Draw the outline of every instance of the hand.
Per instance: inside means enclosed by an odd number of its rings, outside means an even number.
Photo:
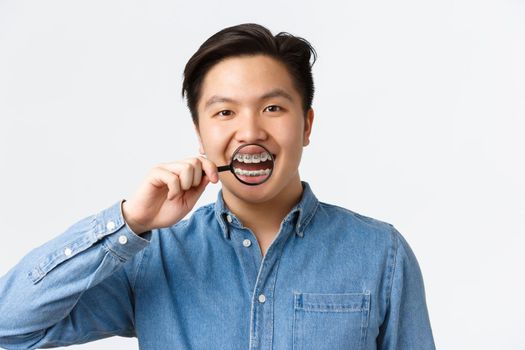
[[[218,183],[218,174],[216,165],[204,157],[199,157],[168,163],[162,163],[152,169],[135,194],[133,198],[123,203],[122,211],[127,224],[136,234],[141,234],[156,228],[171,226],[181,220],[193,207],[209,182]]]

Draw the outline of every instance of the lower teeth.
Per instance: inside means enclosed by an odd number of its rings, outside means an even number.
[[[237,168],[234,169],[235,174],[245,176],[251,176],[253,177],[258,176],[269,175],[271,171],[270,169],[258,170],[245,170]]]

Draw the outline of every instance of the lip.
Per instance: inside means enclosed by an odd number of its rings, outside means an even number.
[[[261,153],[261,148],[263,148],[263,147],[256,145],[250,145],[246,146],[242,145],[236,149],[236,153],[242,146],[242,151],[243,152],[239,151],[240,154],[254,154]]]
[[[232,159],[234,154],[242,147],[242,152],[239,152],[239,154],[257,154],[262,152],[261,149],[264,150],[262,151],[267,150],[272,156],[275,163],[276,158],[276,154],[271,151],[266,145],[262,145],[255,144],[251,145],[239,145],[234,151],[230,153],[230,158],[229,156],[230,162]]]
[[[250,176],[238,175],[238,178],[245,182],[245,183],[252,184],[262,184],[267,178],[268,180],[268,176],[262,175],[264,176],[254,176],[256,177]]]

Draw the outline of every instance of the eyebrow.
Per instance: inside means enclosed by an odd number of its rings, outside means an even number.
[[[294,102],[292,96],[282,89],[278,88],[277,88],[268,92],[261,96],[260,96],[259,100],[263,100],[276,97],[282,97],[289,100],[289,101]],[[236,101],[234,99],[222,96],[216,95],[214,95],[207,101],[204,107],[205,110],[213,104],[223,102],[235,103]]]

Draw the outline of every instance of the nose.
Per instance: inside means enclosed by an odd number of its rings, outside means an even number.
[[[255,113],[251,113],[247,112],[239,120],[239,124],[236,133],[236,140],[240,143],[255,143],[259,141],[263,141],[267,139],[268,135],[266,131],[260,116]]]

